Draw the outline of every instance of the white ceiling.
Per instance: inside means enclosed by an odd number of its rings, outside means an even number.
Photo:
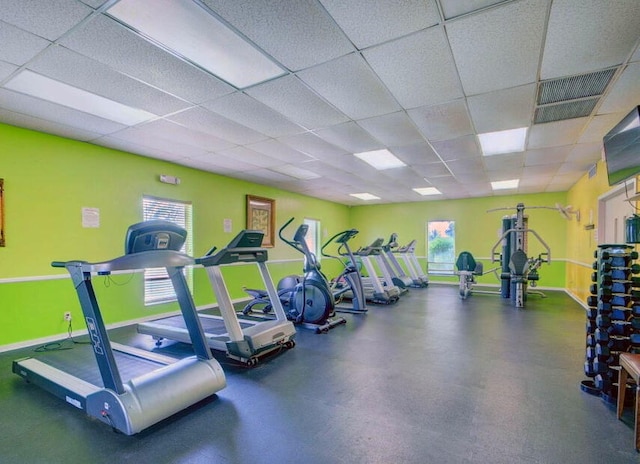
[[[557,0],[348,0],[193,0],[207,13],[221,19],[285,71],[280,77],[241,90],[148,40],[105,13],[117,0],[0,0],[0,122],[105,146],[345,204],[365,203],[348,194],[368,192],[382,198],[373,204],[568,190],[602,155],[601,137],[640,102],[640,0]],[[26,69],[128,106],[155,114],[159,117],[131,127],[8,89],[7,84]],[[615,73],[589,115],[535,125],[538,86],[541,81],[611,69]],[[482,157],[476,134],[528,126],[527,150],[520,153]],[[408,165],[379,172],[351,153],[386,148]],[[489,182],[521,178],[519,189],[493,192]],[[436,186],[443,195],[423,198],[411,188]],[[321,177],[303,180],[287,175],[292,166]]]

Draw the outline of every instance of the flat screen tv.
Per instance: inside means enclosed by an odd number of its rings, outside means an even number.
[[[604,136],[603,140],[606,164],[607,168],[609,185],[612,186],[626,180],[640,172],[640,106],[637,106]]]

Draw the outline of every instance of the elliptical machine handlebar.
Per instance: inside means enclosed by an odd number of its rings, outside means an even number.
[[[334,241],[341,244],[338,248],[338,253],[342,256],[347,256],[348,252],[341,251],[347,242],[352,238],[360,232],[355,229],[350,229],[338,233],[333,236],[325,242],[321,249],[321,254],[326,257],[340,259],[335,256],[329,254],[325,252],[325,248]]]

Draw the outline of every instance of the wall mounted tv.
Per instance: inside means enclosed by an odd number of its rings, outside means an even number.
[[[640,172],[640,106],[637,106],[604,136],[603,140],[609,185],[612,186],[626,180]]]

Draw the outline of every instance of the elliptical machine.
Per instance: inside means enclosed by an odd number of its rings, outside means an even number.
[[[296,324],[313,330],[317,333],[325,333],[338,325],[347,323],[344,318],[333,318],[335,311],[335,301],[328,282],[325,277],[320,271],[320,266],[315,256],[310,250],[305,240],[308,229],[306,224],[300,224],[291,241],[285,238],[282,232],[296,219],[292,217],[280,229],[278,233],[281,240],[304,255],[303,276],[287,276],[278,283],[278,294],[283,305],[288,319]],[[253,308],[257,305],[263,305],[262,312],[266,314],[271,311],[272,305],[267,293],[262,290],[246,289],[244,290],[255,298],[246,305],[242,312],[245,316],[251,314]]]
[[[326,241],[321,250],[322,255],[326,257],[338,260],[344,267],[341,273],[335,278],[331,280],[330,289],[336,302],[335,310],[338,312],[365,313],[368,311],[366,304],[362,281],[355,257],[348,243],[359,231],[355,229],[349,229],[336,234]],[[333,242],[340,244],[337,249],[338,256],[329,254],[324,250]],[[351,300],[351,305],[348,306],[341,304],[341,301],[348,296]]]

